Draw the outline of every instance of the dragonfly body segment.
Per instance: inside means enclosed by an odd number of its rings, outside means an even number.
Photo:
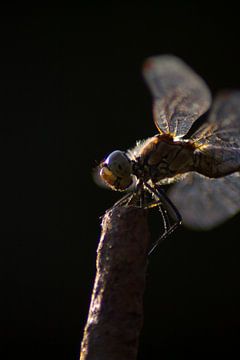
[[[175,176],[177,176],[193,170],[194,166],[194,153],[195,147],[193,142],[189,140],[181,140],[175,141],[174,138],[169,135],[159,134],[147,140],[141,147],[128,153],[129,158],[135,163],[135,168],[133,165],[133,172],[134,168],[141,169],[139,174],[137,170],[134,174],[138,177],[142,177],[143,181],[147,181],[151,179],[154,183],[163,183],[175,181]]]
[[[235,172],[240,171],[240,149],[227,148],[223,148],[219,146],[210,145],[206,145],[201,147],[195,151],[194,158],[194,170],[201,174],[205,175],[207,177],[213,178],[217,178],[225,176]]]

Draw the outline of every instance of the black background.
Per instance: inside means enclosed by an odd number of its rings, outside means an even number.
[[[95,271],[95,254],[100,231],[100,217],[120,196],[97,186],[92,179],[92,170],[105,155],[115,149],[126,149],[133,146],[136,141],[156,134],[151,112],[151,96],[141,77],[141,64],[146,57],[156,54],[171,53],[183,58],[206,80],[213,93],[222,88],[240,88],[240,67],[238,10],[227,4],[214,9],[189,2],[159,2],[142,5],[136,2],[128,4],[123,2],[82,5],[70,8],[30,8],[24,9],[10,8],[1,12],[1,86],[1,193],[0,284],[1,288],[0,327],[2,359],[14,359],[18,356],[35,359],[78,359],[83,327],[86,320]],[[180,227],[150,259],[145,297],[145,320],[141,339],[139,359],[174,359],[182,355],[186,357],[232,355],[238,350],[240,328],[239,285],[240,266],[239,223],[240,217],[237,216],[217,229],[206,233],[192,232]],[[153,236],[159,233],[159,224],[153,222]]]

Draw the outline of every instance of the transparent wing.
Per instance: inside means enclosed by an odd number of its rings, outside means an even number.
[[[195,171],[210,177],[221,177],[235,172],[240,171],[240,91],[235,91],[233,92],[223,92],[218,95],[214,103],[208,120],[191,138],[195,141],[197,148],[195,152]]]
[[[195,120],[208,110],[211,102],[211,94],[206,84],[193,70],[177,57],[169,55],[162,55],[147,59],[143,67],[143,75],[151,91],[154,98],[153,109],[154,122],[161,133],[170,133],[174,136],[182,136],[186,134],[191,127]]]
[[[204,145],[209,144],[215,145],[223,147],[231,147],[240,148],[240,91],[222,91],[217,95],[215,99],[207,122],[195,132],[191,138],[199,143]]]
[[[189,173],[185,178],[185,179],[175,184],[169,191],[168,195],[181,214],[185,225],[192,228],[200,230],[208,230],[220,224],[237,213],[240,209],[240,173],[235,173],[222,178],[214,179],[210,179],[196,173]]]

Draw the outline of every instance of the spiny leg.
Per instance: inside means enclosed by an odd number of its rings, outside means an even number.
[[[159,203],[158,206],[160,212],[162,216],[164,229],[164,231],[165,233],[170,226],[170,223],[167,211],[166,210],[162,205],[163,204]]]
[[[164,228],[164,232],[160,237],[153,245],[149,252],[149,255],[153,252],[156,247],[164,240],[178,227],[181,222],[182,219],[180,214],[177,209],[165,193],[160,187],[153,187],[148,184],[149,183],[144,183],[144,185],[148,190],[148,191],[154,195],[156,200],[151,205],[150,203],[150,207],[157,206],[159,207],[161,215],[162,215]],[[169,217],[174,221],[173,224],[170,224]]]
[[[131,206],[143,208],[144,198],[144,194],[142,186],[142,182],[139,182],[134,190],[129,192],[126,194],[119,200],[114,204],[112,208],[120,206]]]
[[[112,206],[109,210],[111,210],[113,208],[121,206],[129,206],[129,204],[134,196],[134,193],[130,192],[126,194]]]

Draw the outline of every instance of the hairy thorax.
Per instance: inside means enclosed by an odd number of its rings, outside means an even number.
[[[174,140],[172,136],[165,134],[159,134],[147,140],[138,152],[136,161],[137,160],[144,174],[145,181],[146,180],[151,178],[155,183],[163,179],[171,178],[176,176],[193,170],[193,166],[194,160],[193,153],[195,149],[194,143],[190,140]]]

